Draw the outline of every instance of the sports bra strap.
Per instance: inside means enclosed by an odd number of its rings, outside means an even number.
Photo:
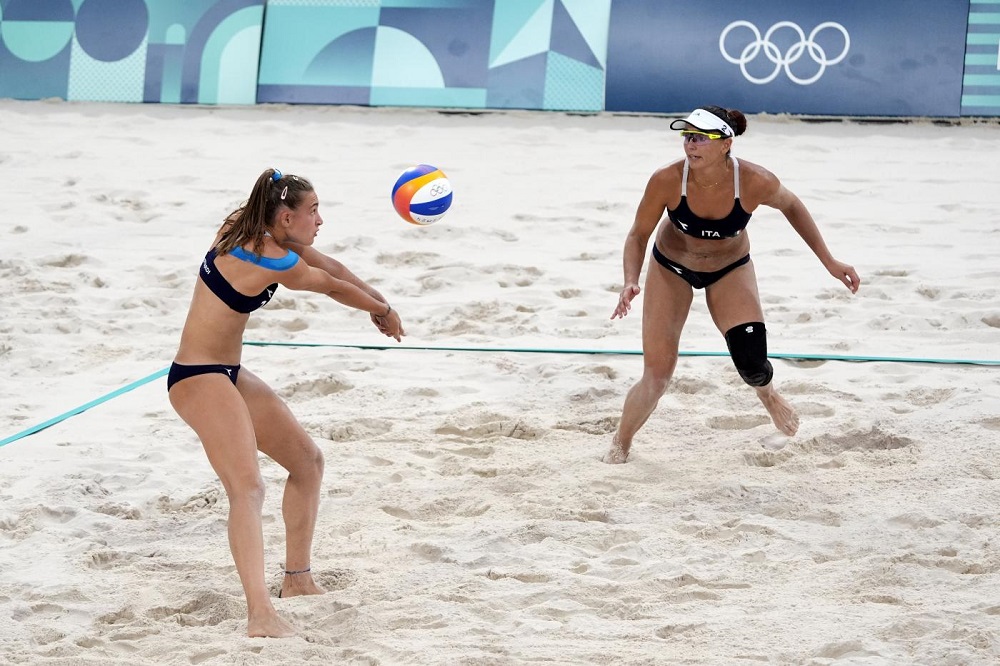
[[[738,160],[734,157],[730,157],[733,163],[734,169],[734,199],[739,199],[740,195],[740,184],[739,165]],[[689,170],[689,161],[685,158],[682,177],[682,187],[681,191],[682,197],[686,197],[687,191],[686,193]]]

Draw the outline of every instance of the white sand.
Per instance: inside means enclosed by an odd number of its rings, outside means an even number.
[[[934,664],[996,664],[1000,655],[1000,368],[974,365],[776,361],[776,382],[803,417],[797,437],[781,438],[726,358],[682,357],[671,389],[635,442],[629,465],[599,463],[642,362],[636,355],[247,347],[243,362],[282,394],[326,453],[327,469],[313,565],[329,595],[275,601],[302,633],[284,641],[245,638],[245,604],[226,541],[227,500],[193,433],[171,410],[161,378],[0,449],[0,662],[19,664]],[[638,350],[641,303],[625,321],[609,321],[621,282],[621,246],[646,180],[655,167],[681,156],[680,141],[662,118],[287,107],[225,109],[0,101],[0,285],[0,440],[167,367],[174,352],[201,258],[219,223],[269,165],[313,179],[327,220],[316,243],[387,294],[416,346]],[[773,352],[930,358],[1000,358],[1000,219],[996,125],[819,123],[753,116],[734,154],[769,167],[810,206],[836,256],[855,265],[865,281],[855,297],[826,273],[778,212],[760,208],[749,228]],[[283,291],[250,321],[248,340],[385,345],[366,317],[319,296]],[[392,213],[388,192],[398,172],[417,162],[436,164],[448,173],[456,191],[454,208],[435,227],[413,228]],[[283,557],[280,468],[264,458],[267,578],[277,586]],[[683,350],[724,351],[699,293],[682,340]]]

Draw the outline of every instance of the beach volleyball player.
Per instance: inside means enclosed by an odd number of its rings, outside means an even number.
[[[229,499],[228,540],[247,601],[249,637],[286,637],[295,634],[294,628],[276,613],[266,585],[262,525],[264,488],[257,457],[259,449],[289,472],[281,505],[287,541],[281,597],[323,593],[311,575],[311,551],[324,465],[321,451],[273,390],[241,364],[243,336],[250,314],[268,302],[281,284],[288,289],[321,293],[347,306],[368,312],[379,331],[398,341],[405,334],[398,314],[380,293],[335,260],[311,247],[323,221],[316,192],[307,179],[268,169],[257,180],[246,203],[228,215],[202,262],[178,350],[168,376],[169,400],[179,415],[197,433]]]
[[[679,339],[696,289],[704,289],[707,306],[718,329],[724,336],[737,372],[754,390],[779,431],[792,436],[798,429],[798,415],[774,387],[772,367],[767,357],[766,331],[746,229],[754,210],[762,205],[778,209],[830,274],[854,293],[861,283],[855,268],[834,258],[806,206],[766,168],[730,155],[735,137],[743,134],[748,124],[743,112],[707,105],[671,123],[670,128],[681,131],[685,156],[651,174],[623,248],[624,285],[611,318],[625,318],[640,290],[638,282],[649,239],[659,225],[652,249],[653,263],[647,272],[643,304],[642,337],[644,367],[642,377],[627,393],[616,434],[603,460],[609,463],[626,463],[634,436],[645,423],[668,386],[678,358]],[[665,210],[668,218],[660,222]]]

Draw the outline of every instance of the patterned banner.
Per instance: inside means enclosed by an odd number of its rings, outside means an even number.
[[[263,40],[258,101],[269,102],[482,108],[513,108],[599,111],[603,109],[607,30],[611,0],[306,0],[269,0]]]
[[[961,110],[963,116],[1000,116],[1000,0],[973,0],[969,17],[967,34]]]
[[[54,97],[71,100],[130,102],[174,102],[220,104],[253,104],[256,100],[257,68],[265,0],[0,0],[0,97],[35,99]]]

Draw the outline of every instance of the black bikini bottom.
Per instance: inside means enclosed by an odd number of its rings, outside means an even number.
[[[168,393],[172,386],[181,380],[203,374],[216,373],[224,374],[236,385],[238,373],[240,369],[240,365],[226,365],[220,364],[198,365],[184,365],[172,363],[168,373],[167,384]]]
[[[654,243],[652,254],[656,261],[665,268],[687,281],[693,288],[698,289],[705,288],[716,282],[733,270],[749,262],[751,258],[749,254],[719,270],[710,272],[700,272],[691,270],[670,260],[662,254]]]

